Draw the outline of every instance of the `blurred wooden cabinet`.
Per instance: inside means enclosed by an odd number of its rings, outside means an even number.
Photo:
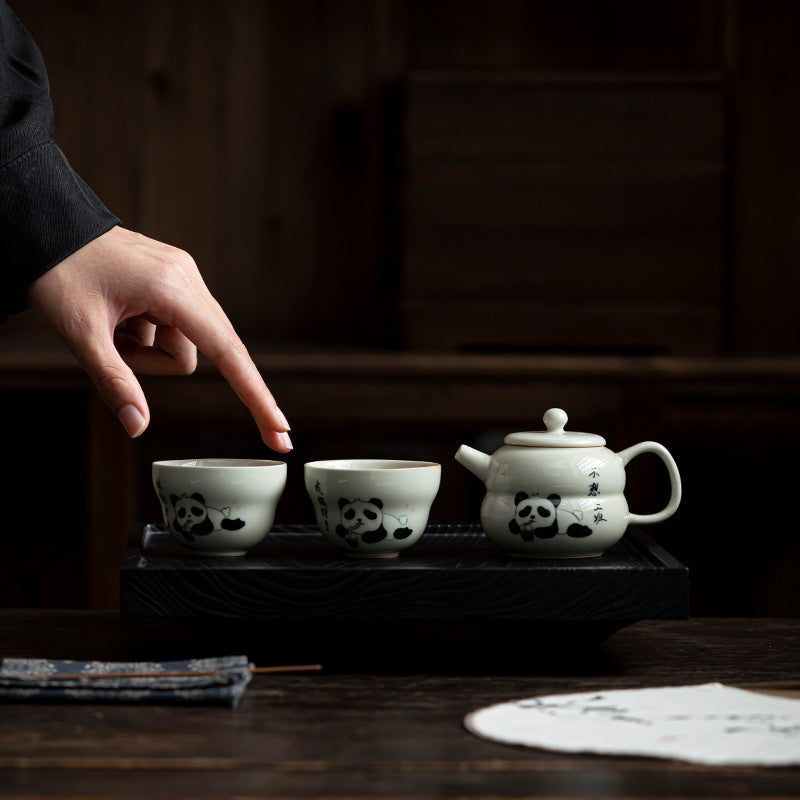
[[[303,459],[340,455],[415,455],[449,462],[461,440],[492,447],[511,428],[538,427],[545,408],[561,404],[578,427],[600,432],[620,448],[643,438],[662,439],[674,452],[688,479],[683,512],[663,533],[699,576],[696,611],[800,610],[800,598],[768,594],[800,554],[786,530],[757,559],[743,556],[754,533],[737,509],[745,472],[756,466],[768,494],[789,495],[792,450],[800,441],[800,239],[797,234],[800,190],[800,5],[788,0],[760,4],[739,0],[463,0],[314,0],[298,4],[269,0],[18,0],[13,6],[36,38],[48,62],[59,142],[72,163],[127,226],[189,250],[249,346],[294,426],[295,445],[283,515],[296,522],[305,511],[301,474]],[[5,407],[14,421],[8,445],[23,466],[17,498],[24,508],[38,508],[56,480],[55,506],[70,506],[66,529],[35,513],[36,536],[12,536],[4,603],[114,605],[118,553],[129,524],[157,512],[147,481],[152,458],[262,452],[248,415],[208,364],[191,378],[146,380],[154,421],[145,438],[129,442],[73,364],[26,314],[4,325],[0,370]],[[457,465],[447,470],[434,522],[475,520],[481,491]],[[634,503],[656,502],[660,488],[657,474],[646,468],[630,487]],[[46,470],[37,464],[40,451],[55,453]],[[42,424],[49,408],[58,436]]]
[[[401,316],[405,341],[413,346],[459,349],[718,355],[734,352],[797,352],[798,288],[796,220],[799,164],[793,139],[798,129],[800,9],[789,3],[708,2],[412,3],[405,113],[404,222]]]
[[[723,73],[579,72],[450,72],[413,73],[407,86],[407,179],[402,312],[407,341],[413,346],[465,349],[517,349],[615,352],[718,354],[724,350],[726,124]]]

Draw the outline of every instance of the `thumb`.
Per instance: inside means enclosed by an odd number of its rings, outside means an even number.
[[[93,350],[84,350],[76,353],[82,366],[91,379],[104,402],[116,416],[130,437],[135,438],[142,434],[149,424],[150,415],[144,393],[133,372],[123,360],[110,340],[95,341]]]

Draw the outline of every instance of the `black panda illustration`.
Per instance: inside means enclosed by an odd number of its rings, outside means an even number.
[[[221,509],[206,505],[203,495],[199,493],[194,493],[190,496],[184,495],[179,496],[172,494],[170,498],[174,512],[173,527],[191,542],[195,536],[203,536],[219,530],[232,531],[240,530],[246,524],[244,520],[231,518],[231,508],[227,507]]]
[[[524,541],[532,541],[535,537],[548,539],[562,533],[574,538],[584,538],[590,536],[593,532],[591,528],[580,523],[583,514],[579,511],[573,512],[560,509],[561,497],[557,494],[552,494],[545,498],[519,491],[514,499],[515,507],[515,516],[509,523],[509,530],[513,533],[520,535]]]
[[[352,547],[358,547],[360,542],[371,544],[382,541],[390,535],[384,525],[383,503],[378,497],[368,500],[340,498],[338,504],[341,514],[341,522],[336,528],[336,533]],[[398,527],[391,532],[391,536],[396,539],[404,539],[411,535],[412,529],[404,527]]]

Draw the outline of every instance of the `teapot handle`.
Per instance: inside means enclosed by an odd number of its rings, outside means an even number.
[[[652,452],[659,456],[664,463],[669,474],[671,485],[671,494],[668,504],[659,512],[645,515],[629,513],[629,524],[651,524],[661,522],[672,516],[680,504],[682,493],[682,484],[676,463],[667,449],[657,442],[647,441],[635,445],[621,451],[617,455],[622,459],[623,465],[627,465],[634,457],[646,452]]]

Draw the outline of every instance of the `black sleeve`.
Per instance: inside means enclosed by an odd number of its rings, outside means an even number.
[[[54,140],[53,111],[45,65],[36,44],[4,0],[0,0],[0,320],[25,308],[24,291],[34,280],[81,247],[119,223],[91,190],[72,169]]]

